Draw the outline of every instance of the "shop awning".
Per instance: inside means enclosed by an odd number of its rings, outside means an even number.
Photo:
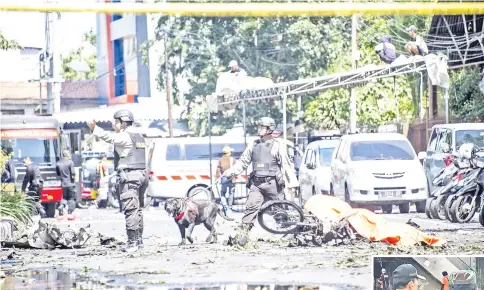
[[[62,123],[81,123],[93,120],[100,122],[106,122],[113,121],[113,116],[116,111],[123,109],[130,110],[133,114],[136,121],[141,121],[164,120],[168,119],[167,107],[158,106],[151,104],[145,104],[133,103],[131,104],[124,104],[76,110],[58,113],[54,113],[53,116],[57,118]],[[173,119],[179,119],[182,112],[181,108],[173,108]]]

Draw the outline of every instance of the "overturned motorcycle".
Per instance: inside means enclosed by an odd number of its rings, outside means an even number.
[[[296,245],[309,245],[320,246],[324,244],[340,245],[345,244],[350,244],[360,238],[370,241],[377,241],[389,243],[395,245],[411,245],[420,244],[432,246],[440,246],[446,243],[443,239],[426,235],[408,222],[404,224],[387,221],[384,217],[366,209],[353,208],[347,203],[333,196],[319,195],[313,195],[305,204],[303,209],[293,202],[283,200],[269,201],[264,204],[258,214],[258,222],[264,230],[274,234],[293,235]]]

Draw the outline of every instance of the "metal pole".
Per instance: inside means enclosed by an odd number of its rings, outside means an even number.
[[[297,120],[300,120],[302,123],[301,117],[302,119],[302,96],[300,95],[298,95],[297,100],[297,112],[298,116]],[[299,145],[299,131],[297,130],[295,135],[295,139],[294,141],[295,145]]]
[[[171,89],[172,84],[170,71],[168,57],[169,57],[167,43],[168,45],[168,35],[166,32],[165,35],[164,49],[165,61],[165,75],[166,85],[165,87],[167,103],[168,113],[169,136],[172,138],[173,136],[173,126],[172,105],[172,87]],[[210,111],[209,114],[210,116]]]
[[[209,108],[208,113],[208,127],[209,145],[209,153],[210,171],[210,179],[211,183],[213,183],[212,176],[212,151],[211,134],[211,112]]]
[[[358,55],[357,40],[357,34],[358,16],[355,14],[353,14],[352,19],[352,69],[356,71],[357,65]],[[350,133],[356,133],[357,117],[356,110],[356,106],[357,98],[355,89],[352,87],[350,90]]]
[[[244,144],[246,148],[247,146],[247,140],[246,123],[246,104],[245,100],[242,101],[243,115],[243,124],[244,140]]]
[[[42,63],[43,63],[41,59],[43,58],[40,55],[39,57],[39,113],[41,116],[43,111],[42,104]]]
[[[445,96],[444,94],[445,102],[445,112],[446,124],[450,123],[449,122],[449,106],[448,102],[449,100],[448,89],[445,89]]]
[[[287,139],[287,104],[287,96],[285,92],[283,95],[283,137],[286,142]]]
[[[46,13],[45,18],[45,32],[46,44],[45,42],[46,47],[45,48],[47,59],[46,59],[49,63],[49,70],[47,74],[48,79],[47,88],[47,105],[46,112],[47,114],[51,114],[53,110],[53,90],[52,86],[53,84],[50,80],[53,76],[53,58],[50,40],[51,35],[50,28],[50,23],[51,13]]]
[[[396,117],[396,121],[398,124],[399,120],[399,106],[396,90],[396,76],[392,77],[394,78],[394,85],[393,89],[394,93],[394,97],[396,106],[396,112],[395,110]]]
[[[420,98],[420,110],[419,114],[420,120],[423,120],[424,116],[423,96],[423,74],[422,72],[418,72],[420,73],[420,86],[419,90]]]

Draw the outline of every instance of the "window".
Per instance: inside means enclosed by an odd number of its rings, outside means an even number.
[[[415,155],[413,150],[411,146],[408,141],[402,140],[387,140],[385,141],[373,141],[355,142],[351,144],[350,151],[350,157],[352,161],[373,160],[410,160],[415,159]]]
[[[434,128],[430,137],[429,145],[428,150],[428,151],[432,152],[436,151],[437,141],[437,135],[438,129],[436,128]]]
[[[315,153],[315,151],[311,149],[309,149],[306,156],[305,163],[307,165],[311,163],[315,164],[316,160]]]
[[[55,165],[58,150],[56,139],[46,138],[33,139],[29,138],[19,138],[17,139],[5,139],[1,140],[1,147],[8,153],[13,152],[14,156],[13,155],[14,162],[19,164],[23,163],[23,158],[30,157],[33,163],[40,165]]]
[[[336,158],[342,160],[341,156],[342,152],[341,152],[346,142],[344,141],[346,140],[342,140],[339,144],[337,148],[337,153],[335,157]]]
[[[166,160],[168,161],[181,160],[181,154],[180,145],[178,144],[169,144],[168,146],[167,144],[166,156]]]
[[[210,149],[209,144],[185,144],[185,150],[186,160],[210,160]],[[245,149],[245,144],[239,144],[212,144],[211,148],[212,154],[212,159],[218,159],[223,156],[223,149],[226,145],[234,149],[232,153],[232,157],[237,159],[241,156]]]
[[[456,149],[460,146],[465,143],[472,143],[481,148],[484,148],[484,130],[460,130],[455,132],[456,140]]]
[[[319,148],[319,161],[321,166],[330,166],[331,164],[332,156],[335,149],[336,148]]]
[[[450,150],[451,147],[452,149],[452,138],[451,131],[449,130],[441,130],[438,135],[439,135],[438,141],[437,144],[437,151],[442,153],[446,153],[444,149],[445,146],[446,148],[446,150]]]

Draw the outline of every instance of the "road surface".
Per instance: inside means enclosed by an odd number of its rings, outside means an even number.
[[[194,231],[195,244],[179,247],[180,237],[178,229],[174,222],[162,208],[151,208],[145,212],[145,249],[135,254],[125,254],[118,250],[99,246],[76,250],[16,250],[15,260],[22,261],[11,267],[21,275],[26,275],[24,269],[51,266],[59,268],[81,270],[93,279],[107,279],[113,283],[124,284],[164,283],[168,284],[217,282],[222,283],[251,283],[270,282],[282,284],[289,283],[324,285],[338,285],[339,289],[344,286],[370,289],[372,284],[370,264],[372,255],[443,254],[483,254],[484,228],[475,220],[467,224],[452,224],[447,221],[428,220],[424,214],[411,213],[383,215],[388,219],[405,223],[410,218],[426,232],[432,233],[449,241],[449,246],[443,249],[431,249],[420,246],[403,249],[399,249],[385,244],[360,242],[352,246],[290,247],[278,237],[265,232],[257,225],[252,232],[252,239],[264,239],[248,249],[235,249],[221,244],[227,235],[219,235],[219,244],[212,245],[204,242],[209,232],[202,226],[197,226]],[[113,209],[95,209],[76,210],[77,221],[52,221],[64,227],[76,225],[83,226],[90,224],[92,229],[107,236],[118,236],[124,238],[124,216]],[[227,234],[235,223],[226,221],[218,217],[218,232]],[[234,213],[235,220],[240,220],[242,213]]]

